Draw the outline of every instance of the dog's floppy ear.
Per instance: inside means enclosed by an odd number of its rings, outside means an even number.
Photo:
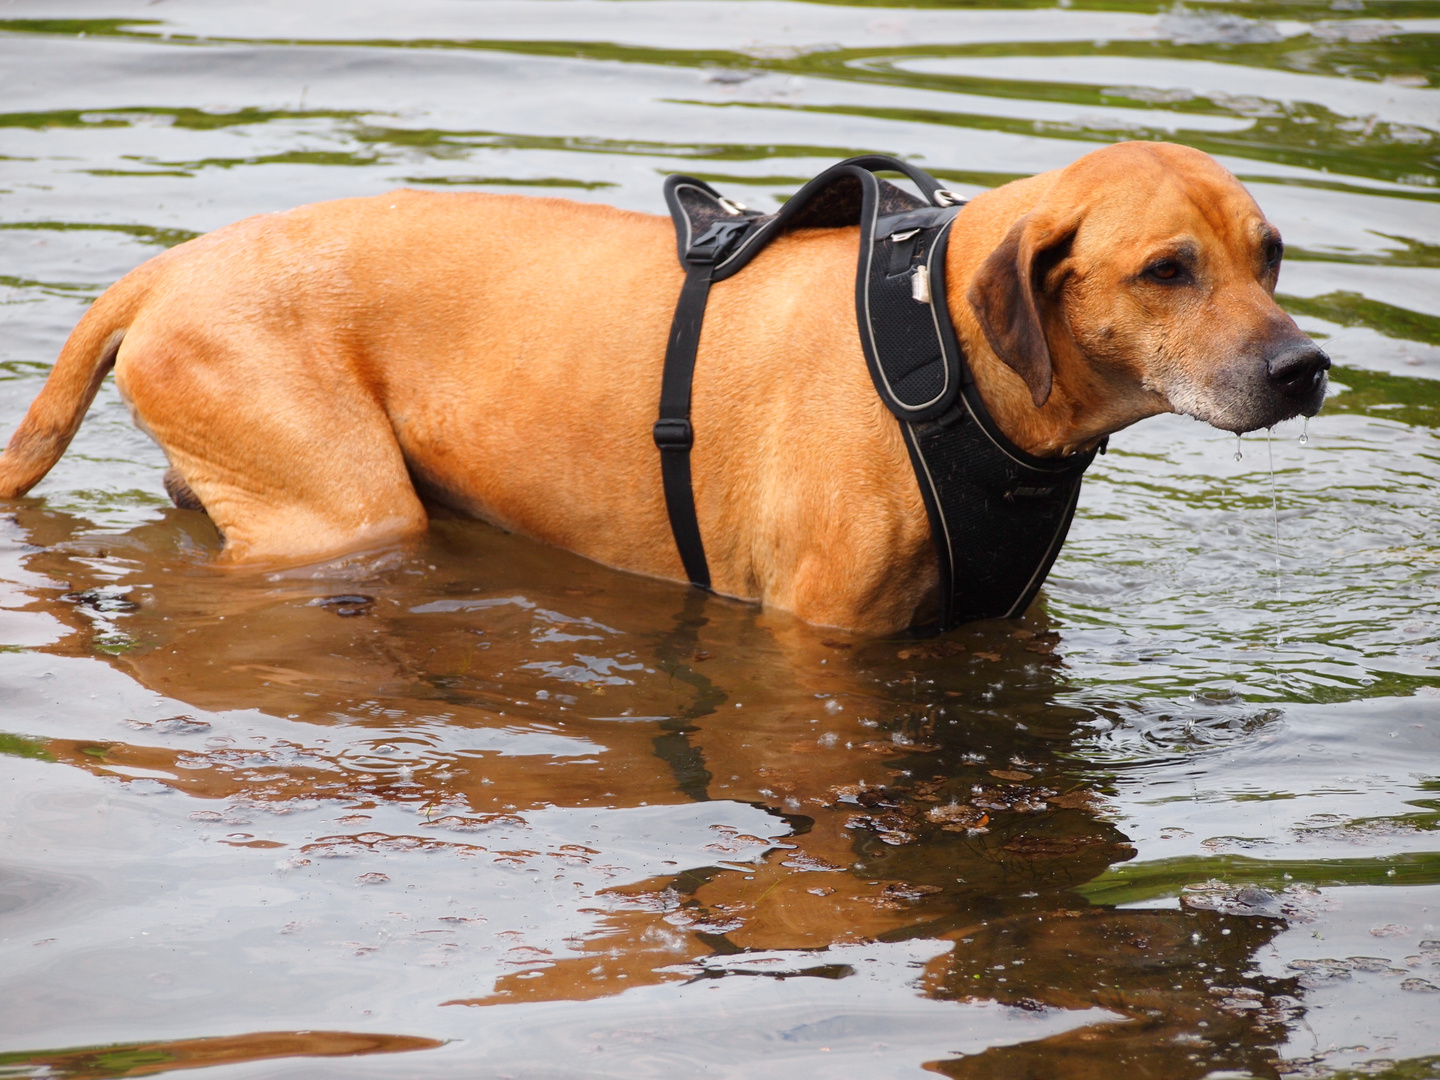
[[[990,345],[998,357],[1023,378],[1038,409],[1049,399],[1054,370],[1041,319],[1046,274],[1073,237],[1079,222],[1053,226],[1040,223],[1032,213],[1016,222],[983,264],[971,284],[967,298]]]

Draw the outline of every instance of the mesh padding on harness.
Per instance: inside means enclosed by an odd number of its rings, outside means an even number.
[[[933,331],[924,335],[913,332],[910,321],[918,312],[928,324],[931,320],[927,303],[923,312],[914,297],[914,286],[917,263],[906,260],[903,271],[893,275],[884,273],[883,255],[878,251],[873,266],[869,290],[869,313],[876,350],[881,355],[890,386],[896,397],[908,403],[928,402],[940,396],[946,385],[946,361],[940,342]],[[879,247],[893,246],[886,240]]]
[[[935,537],[938,547],[948,547],[951,602],[949,616],[951,624],[989,617],[1011,617],[1023,614],[1044,581],[1067,532],[1080,489],[1079,474],[1043,475],[998,451],[969,411],[958,409],[950,418],[909,426],[909,433],[931,482],[943,532]]]

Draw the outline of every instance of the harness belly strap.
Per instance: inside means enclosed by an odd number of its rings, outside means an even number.
[[[694,367],[715,265],[750,229],[758,214],[725,208],[731,220],[713,220],[703,232],[692,232],[690,218],[685,219],[686,232],[681,236],[681,261],[687,273],[672,321],[663,370],[659,417],[653,428],[653,438],[661,453],[662,482],[672,533],[689,582],[699,588],[710,589],[710,577],[695,510],[690,465],[693,431],[689,417]],[[727,202],[701,181],[689,181],[721,204]],[[667,198],[673,188],[667,181]]]
[[[727,199],[702,181],[682,176],[668,177],[664,192],[676,226],[678,253],[686,273],[667,345],[659,414],[654,430],[672,533],[690,582],[708,590],[710,578],[693,501],[689,456],[695,438],[689,418],[692,377],[710,285],[738,272],[776,236],[793,228],[861,226],[855,302],[862,346],[877,394],[899,421],[930,522],[940,574],[939,608],[933,630],[943,631],[971,619],[1020,616],[1033,599],[1055,559],[1072,519],[1082,476],[1095,451],[1063,459],[1037,459],[1014,446],[992,423],[965,364],[945,301],[944,260],[950,226],[963,203],[925,172],[897,159],[876,155],[841,161],[808,183],[775,214],[764,216]],[[882,170],[904,173],[926,197],[923,201],[873,175]]]

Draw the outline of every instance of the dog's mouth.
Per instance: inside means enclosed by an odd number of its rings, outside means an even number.
[[[1207,386],[1196,386],[1187,379],[1166,388],[1172,411],[1193,417],[1219,429],[1241,434],[1269,427],[1298,416],[1312,417],[1319,411],[1325,398],[1331,360],[1327,354],[1307,338],[1283,342],[1259,363],[1252,361],[1218,372]]]

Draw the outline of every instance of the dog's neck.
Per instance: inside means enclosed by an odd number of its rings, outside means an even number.
[[[1090,451],[1109,435],[1145,417],[1170,411],[1163,398],[1140,389],[1128,380],[1107,379],[1060,326],[1050,333],[1054,374],[1050,395],[1042,407],[1036,408],[1028,385],[992,351],[974,318],[968,311],[954,320],[979,393],[996,425],[1017,447],[1040,458],[1060,457]]]

